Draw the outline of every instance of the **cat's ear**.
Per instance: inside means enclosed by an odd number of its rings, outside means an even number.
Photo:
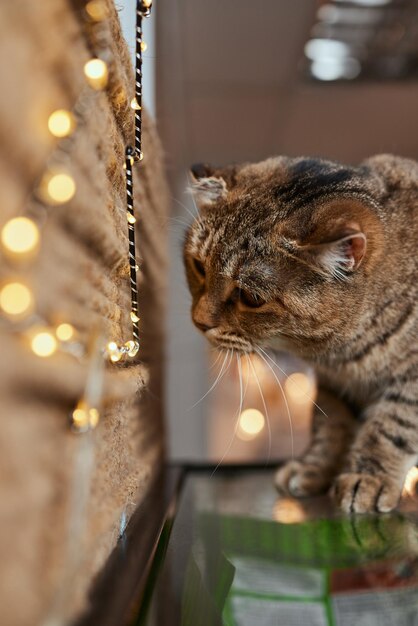
[[[197,204],[203,207],[213,205],[220,200],[226,197],[227,193],[227,184],[225,178],[214,168],[206,164],[200,163],[191,166],[190,170],[192,179],[191,190],[196,200]]]
[[[323,272],[330,277],[341,280],[345,280],[354,272],[358,269],[363,260],[366,253],[367,243],[367,238],[358,225],[351,224],[343,229],[336,232],[325,240],[320,242],[303,244],[299,248],[305,258],[311,265],[313,263]]]

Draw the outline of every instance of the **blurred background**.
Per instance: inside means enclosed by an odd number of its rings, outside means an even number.
[[[243,404],[240,408],[239,366],[213,354],[190,320],[190,302],[181,260],[181,243],[185,227],[195,210],[187,190],[189,165],[201,161],[220,165],[230,162],[261,160],[272,155],[318,155],[355,164],[374,153],[388,152],[418,159],[418,137],[416,131],[416,113],[418,109],[418,4],[416,0],[361,0],[325,2],[299,0],[155,0],[152,18],[146,22],[145,85],[146,102],[157,123],[164,147],[172,194],[171,249],[167,400],[170,456],[174,460],[193,462],[263,461],[292,456],[292,427],[295,454],[305,446],[314,390],[313,374],[300,363],[283,355],[277,355],[276,361],[241,363]],[[134,35],[132,17],[119,1],[121,18],[131,49]],[[220,373],[220,378],[214,389],[206,395]]]

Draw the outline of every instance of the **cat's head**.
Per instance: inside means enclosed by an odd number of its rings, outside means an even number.
[[[199,216],[187,231],[184,248],[184,257],[188,282],[192,297],[192,317],[195,324],[213,344],[222,349],[233,348],[239,351],[252,351],[256,345],[277,344],[308,356],[322,353],[347,335],[348,326],[361,312],[373,272],[383,249],[382,223],[379,214],[379,197],[384,193],[381,179],[370,164],[354,168],[318,159],[277,157],[260,163],[216,169],[205,165],[192,166],[192,191],[199,209]]]

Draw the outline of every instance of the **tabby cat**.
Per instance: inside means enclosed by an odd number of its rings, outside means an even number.
[[[276,157],[259,163],[217,169],[201,164],[192,167],[193,189],[201,213],[187,231],[184,250],[186,272],[193,300],[191,313],[195,324],[215,347],[249,353],[269,347],[293,352],[315,365],[319,386],[310,447],[300,459],[290,461],[276,472],[277,488],[294,496],[313,495],[331,489],[337,503],[345,512],[387,512],[397,505],[407,471],[418,461],[418,163],[393,156],[379,154],[355,168],[320,159]]]

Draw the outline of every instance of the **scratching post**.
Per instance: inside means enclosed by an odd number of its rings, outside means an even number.
[[[0,272],[1,354],[0,365],[1,422],[0,435],[0,590],[1,624],[14,625],[63,623],[77,616],[86,605],[87,592],[161,463],[163,453],[162,398],[163,338],[167,258],[165,244],[168,199],[159,142],[151,119],[142,112],[142,161],[131,169],[137,220],[135,225],[138,283],[139,351],[113,359],[114,349],[132,340],[132,313],[126,194],[125,148],[135,140],[134,115],[131,103],[135,95],[135,78],[113,1],[45,0],[41,3],[24,0],[18,3],[6,2],[0,8],[0,46],[2,54],[2,90],[0,124],[0,227],[2,234]],[[104,74],[95,70],[86,75],[86,64],[96,58],[105,64]],[[51,115],[64,110],[70,115],[55,118]]]

